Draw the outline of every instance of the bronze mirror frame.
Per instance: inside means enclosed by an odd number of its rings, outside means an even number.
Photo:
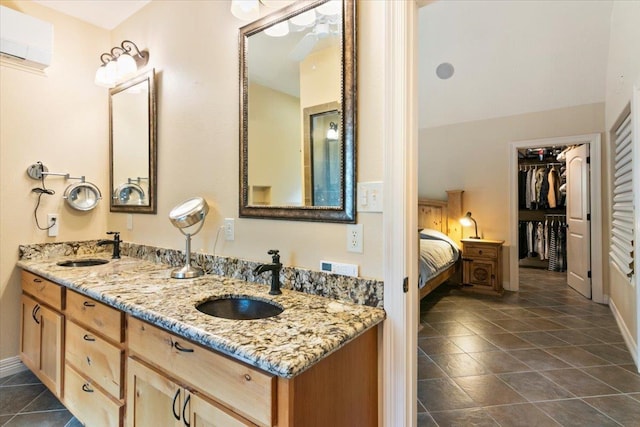
[[[343,141],[342,152],[342,194],[340,206],[265,206],[249,204],[248,164],[248,61],[248,38],[272,26],[327,2],[327,0],[297,2],[240,28],[239,37],[240,77],[240,178],[239,217],[344,223],[356,223],[355,197],[356,193],[356,85],[356,0],[342,0],[342,16],[343,22],[341,44],[342,59],[341,80],[341,97],[342,111],[340,127]]]
[[[109,89],[109,161],[110,183],[109,196],[111,212],[139,213],[144,214],[157,214],[157,116],[156,93],[155,69],[151,69],[132,78],[120,84],[113,88]],[[142,205],[136,205],[118,204],[114,202],[114,192],[116,188],[114,181],[114,161],[113,120],[114,116],[113,111],[113,96],[145,81],[148,85],[147,112],[148,110],[148,151],[149,159],[147,167],[148,175],[148,185],[147,194],[148,204]]]

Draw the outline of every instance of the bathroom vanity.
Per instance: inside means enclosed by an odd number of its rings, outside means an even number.
[[[270,296],[266,286],[214,275],[186,280],[170,279],[170,267],[134,258],[125,257],[100,266],[68,268],[57,265],[58,259],[21,260],[23,297],[21,356],[24,362],[61,400],[78,419],[90,426],[256,426],[375,426],[378,418],[377,326],[384,318],[384,310],[286,290],[281,295]],[[285,309],[279,316],[253,320],[231,320],[210,316],[194,309],[202,301],[238,295],[267,300]]]

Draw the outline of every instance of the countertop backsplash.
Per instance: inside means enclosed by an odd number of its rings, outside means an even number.
[[[383,282],[379,280],[345,276],[295,267],[283,266],[280,277],[283,288],[358,304],[381,308],[383,307]],[[192,255],[192,264],[203,269],[206,273],[243,280],[254,283],[269,284],[270,278],[269,274],[256,275],[252,272],[261,263],[237,258],[199,253]],[[110,258],[111,246],[97,246],[98,240],[19,245],[19,260],[32,260],[59,257],[99,255]],[[184,265],[185,260],[184,253],[179,250],[161,248],[133,243],[123,242],[121,246],[121,255],[177,267]]]

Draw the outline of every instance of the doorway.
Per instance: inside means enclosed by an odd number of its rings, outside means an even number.
[[[507,290],[518,291],[520,274],[518,245],[520,236],[519,221],[518,178],[519,171],[518,166],[519,150],[530,148],[557,146],[584,145],[588,146],[590,154],[590,184],[584,191],[583,197],[575,202],[579,204],[591,202],[586,211],[590,216],[583,221],[590,237],[590,250],[588,254],[583,251],[579,257],[587,258],[591,265],[590,270],[591,298],[598,303],[607,303],[603,290],[602,251],[601,206],[599,202],[601,198],[601,140],[600,134],[583,135],[512,142],[510,146],[510,225],[509,284]]]

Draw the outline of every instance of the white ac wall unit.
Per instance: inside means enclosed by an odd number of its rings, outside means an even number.
[[[0,56],[4,63],[6,62],[39,70],[43,70],[51,64],[53,51],[53,25],[49,23],[14,10],[4,6],[0,6]]]

